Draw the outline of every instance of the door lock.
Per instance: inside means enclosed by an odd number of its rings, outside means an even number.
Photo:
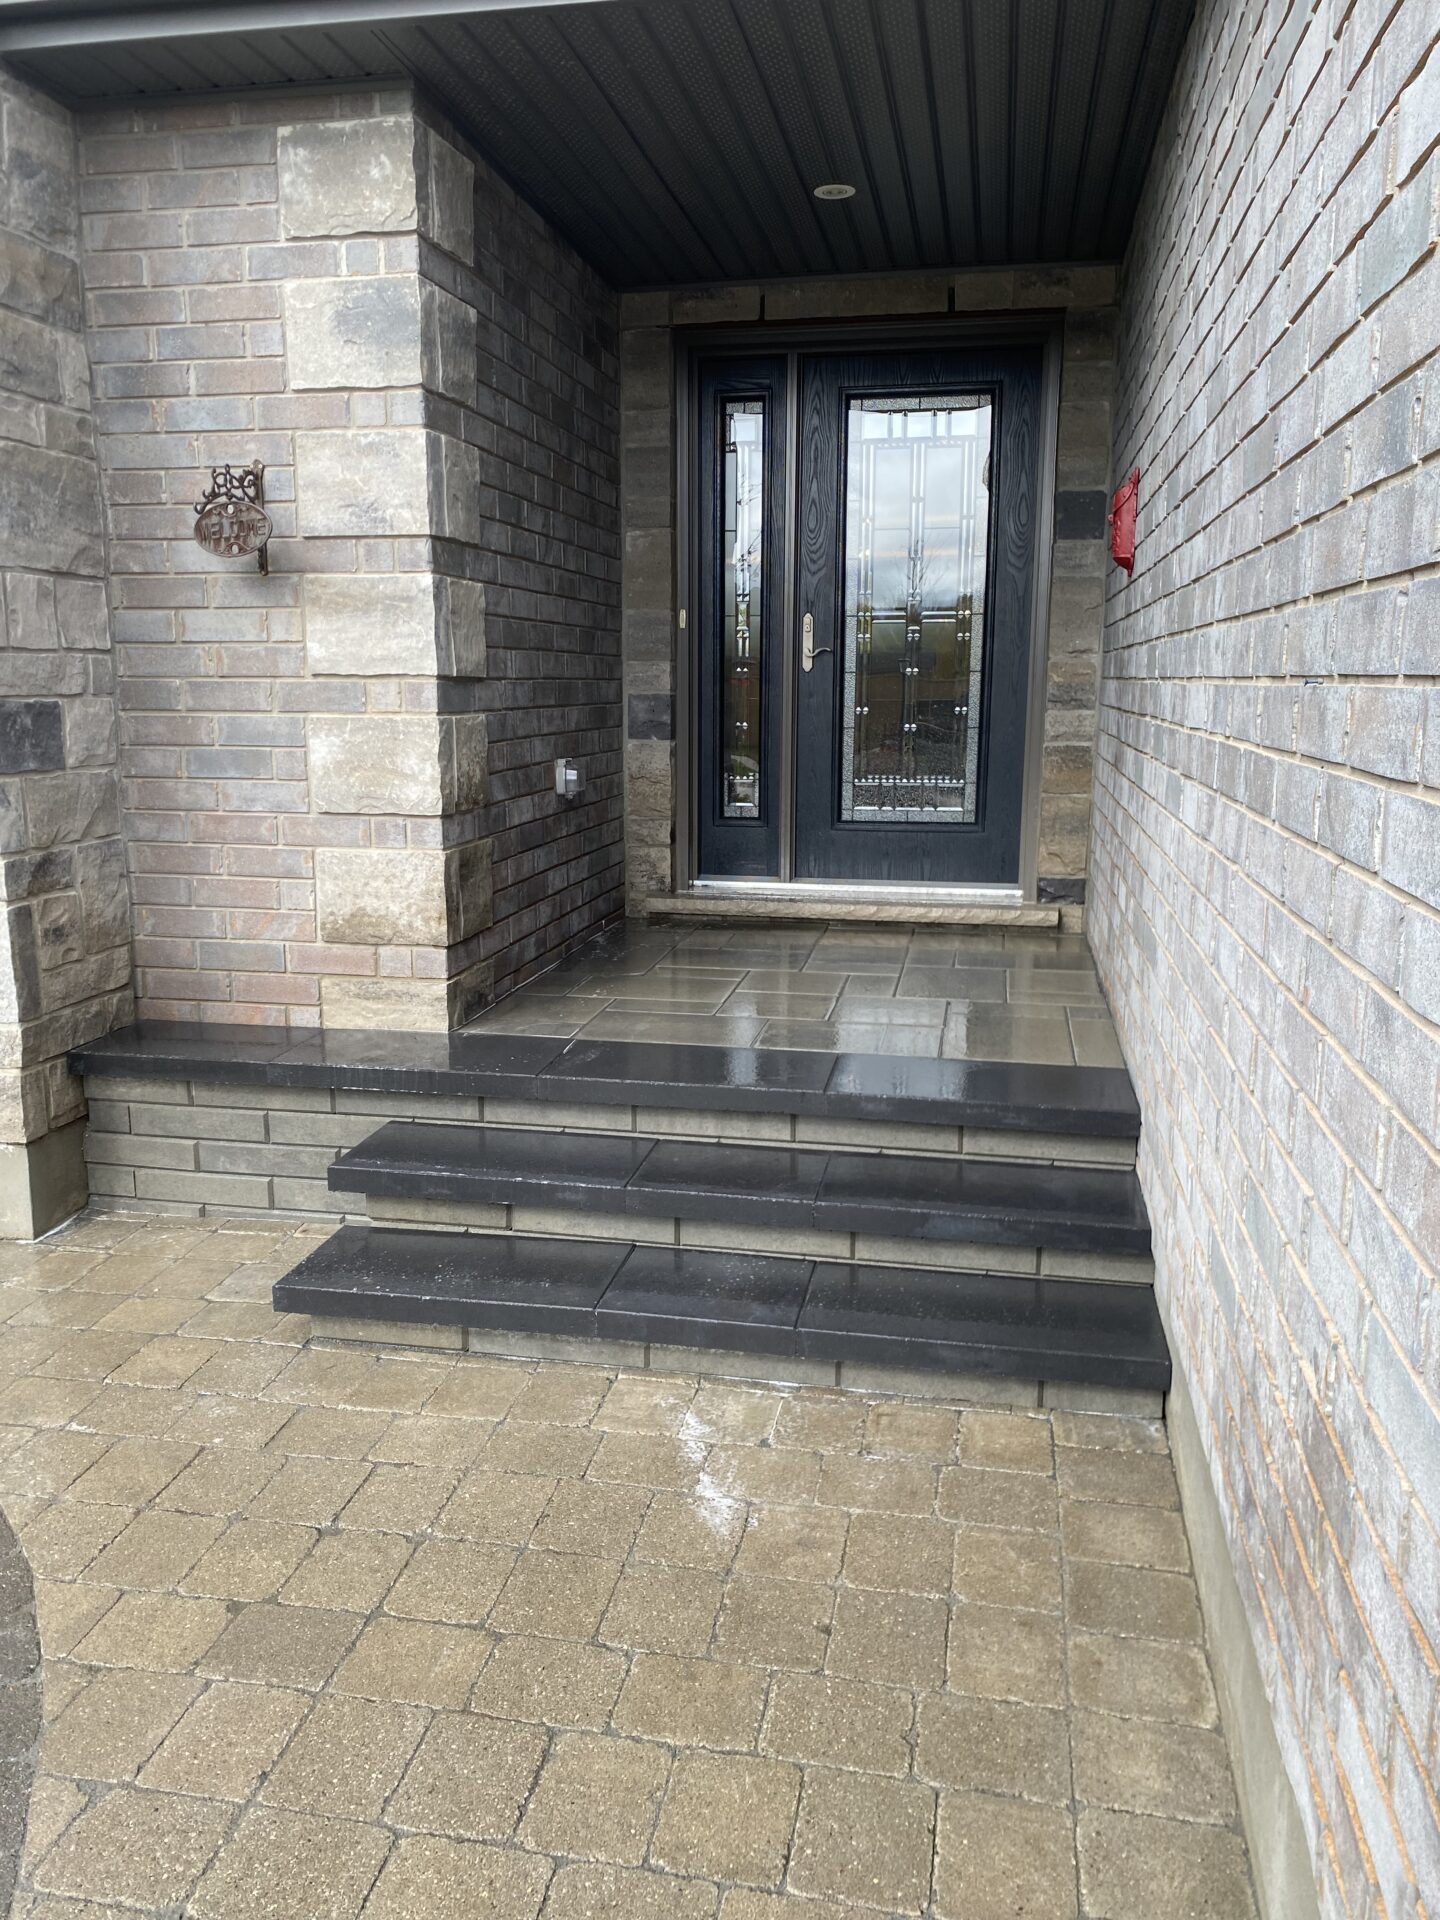
[[[817,655],[830,653],[834,650],[829,646],[817,648],[814,643],[814,616],[812,612],[806,612],[802,621],[802,668],[807,673],[813,670]]]

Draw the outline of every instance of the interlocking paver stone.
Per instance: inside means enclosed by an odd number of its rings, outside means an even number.
[[[521,1825],[521,1838],[530,1846],[551,1852],[635,1865],[644,1859],[669,1774],[670,1755],[658,1744],[611,1736],[577,1732],[560,1735],[548,1758]]]
[[[779,1885],[792,1833],[801,1777],[799,1768],[778,1761],[689,1751],[678,1756],[651,1850],[654,1862],[677,1873],[766,1886]]]
[[[258,1807],[247,1814],[192,1896],[188,1911],[205,1920],[350,1920],[358,1913],[391,1846],[390,1834],[377,1827]]]
[[[480,1839],[506,1839],[514,1830],[521,1809],[537,1776],[547,1745],[541,1730],[470,1714],[441,1713],[434,1718],[389,1805],[390,1818],[403,1826]]]
[[[1015,1914],[1045,1916],[1045,1920],[1071,1920],[1077,1911],[1074,1831],[1069,1810],[973,1794],[941,1793],[935,1865],[935,1909],[938,1920],[1011,1920]],[[1159,1902],[1149,1910],[1151,1916],[1170,1912]]]
[[[816,1771],[806,1775],[789,1881],[797,1891],[859,1902],[895,1913],[919,1913],[929,1900],[934,1842],[935,1796],[927,1786],[864,1774]]]
[[[307,1323],[271,1314],[268,1287],[316,1242],[314,1228],[96,1215],[25,1255],[0,1358],[0,1494],[37,1571],[36,1610],[46,1660],[45,1713],[17,1910],[45,1920],[183,1911],[197,1920],[833,1920],[923,1913],[927,1920],[1076,1920],[1079,1884],[1088,1920],[1251,1920],[1249,1878],[1163,1425],[1116,1416],[1008,1412],[926,1397],[701,1380],[685,1374],[315,1345]]]
[[[366,1906],[367,1920],[413,1920],[418,1914],[428,1920],[536,1920],[549,1878],[549,1862],[491,1846],[420,1835],[401,1839],[390,1856]]]
[[[164,1906],[183,1898],[215,1851],[234,1818],[233,1809],[199,1799],[118,1787],[69,1826],[35,1871],[35,1885],[44,1890],[97,1901],[115,1901],[143,1907]]]
[[[262,1785],[259,1798],[267,1804],[303,1812],[365,1820],[376,1819],[420,1741],[425,1728],[425,1717],[418,1711],[356,1698],[330,1697],[319,1702]]]
[[[504,1719],[537,1722],[557,1727],[601,1728],[607,1724],[626,1673],[625,1657],[620,1651],[567,1640],[535,1638],[516,1633],[497,1642],[472,1691],[471,1708]]]
[[[620,1730],[682,1746],[749,1749],[754,1746],[766,1698],[765,1676],[760,1669],[720,1662],[643,1653],[637,1656],[614,1711],[614,1725]]]
[[[947,1693],[927,1697],[920,1703],[916,1763],[917,1775],[940,1785],[1066,1803],[1072,1793],[1069,1731],[1062,1712],[1021,1703]]]
[[[241,1801],[247,1800],[310,1708],[309,1697],[293,1691],[218,1680],[196,1701],[157,1750],[140,1776],[141,1784],[170,1791],[200,1793]]]

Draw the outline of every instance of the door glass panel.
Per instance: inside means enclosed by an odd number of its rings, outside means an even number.
[[[765,514],[766,402],[761,397],[722,400],[721,566],[720,739],[717,761],[720,773],[722,817],[729,819],[758,818],[763,787],[761,708],[763,685],[763,534]]]
[[[841,818],[846,821],[975,823],[978,816],[978,768],[987,565],[992,406],[987,394],[855,396],[847,404],[841,784]]]

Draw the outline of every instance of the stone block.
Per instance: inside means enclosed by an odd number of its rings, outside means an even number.
[[[490,926],[493,918],[492,845],[488,839],[468,843],[447,853],[445,878],[450,942],[463,941]]]
[[[323,676],[408,675],[430,677],[436,672],[436,582],[431,574],[310,575],[304,583],[306,655],[310,673]]]
[[[104,583],[86,580],[61,578],[54,582],[55,617],[60,644],[65,647],[98,650],[108,649],[110,643],[108,607]]]
[[[483,582],[442,576],[437,582],[439,621],[437,639],[439,670],[443,675],[459,678],[484,678],[487,668],[486,620],[486,590]]]
[[[486,796],[488,765],[488,720],[485,714],[468,713],[445,717],[441,724],[440,746],[441,766],[441,789],[447,811],[465,812],[481,806]]]
[[[286,345],[291,387],[298,390],[391,388],[417,385],[421,378],[421,288],[415,276],[397,275],[294,281],[284,288]]]
[[[432,531],[426,434],[415,428],[302,431],[294,435],[297,532],[300,536],[378,538],[397,536],[428,537]]]
[[[627,530],[625,542],[624,598],[627,611],[638,610],[671,612],[675,599],[673,534],[667,529]]]
[[[415,1031],[446,1031],[451,1026],[448,983],[434,980],[329,978],[321,980],[321,1006],[324,1027],[376,1028]]]
[[[478,448],[449,434],[434,433],[428,436],[430,458],[429,491],[432,532],[465,544],[479,545],[481,537],[481,495],[480,456]]]
[[[636,816],[668,820],[673,810],[673,744],[667,739],[630,740],[626,749],[626,793],[628,810]]]
[[[0,378],[7,393],[49,402],[59,402],[63,396],[59,356],[60,344],[67,336],[48,324],[0,309]]]
[[[6,619],[6,638],[11,648],[29,651],[51,651],[59,646],[59,631],[56,602],[56,582],[46,574],[10,573],[5,578],[4,602]]]
[[[898,274],[894,275],[862,275],[833,280],[813,279],[765,289],[764,311],[767,321],[862,317],[877,317],[943,313],[949,309],[950,281],[946,274]]]
[[[312,237],[407,231],[417,228],[416,126],[411,114],[362,117],[352,121],[306,123],[280,127],[278,137],[278,181],[283,233],[288,237]]]
[[[954,309],[957,313],[1010,308],[1015,305],[1015,276],[1012,271],[978,269],[955,274],[952,278]]]
[[[318,716],[311,723],[309,733],[309,774],[312,805],[320,813],[438,816],[443,812],[439,727],[435,716],[388,715]]]
[[[672,694],[630,693],[627,704],[627,736],[632,741],[644,740],[669,741],[675,738],[675,702]]]
[[[675,293],[670,299],[669,318],[674,325],[712,324],[721,322],[738,323],[757,321],[761,314],[761,289],[755,285],[727,285]]]
[[[5,172],[8,189],[8,226],[44,243],[74,250],[78,235],[77,164],[73,121],[66,108],[27,87],[22,87],[7,78],[4,118]]]
[[[32,1239],[40,1237],[87,1205],[88,1183],[83,1153],[84,1121],[78,1120],[30,1142],[0,1145],[0,1238]]]
[[[27,783],[25,801],[31,847],[43,848],[116,836],[119,831],[118,795],[114,773],[106,769],[37,775]]]
[[[438,247],[469,264],[474,254],[475,167],[459,150],[433,128],[422,124],[419,129],[418,229]]]
[[[450,937],[445,881],[447,856],[439,850],[410,848],[398,850],[321,848],[314,853],[318,931],[322,941],[343,945],[444,946]]]
[[[1098,307],[1113,304],[1116,292],[1116,269],[1112,266],[1088,266],[1064,265],[1023,268],[1015,272],[1015,306],[1024,308],[1055,307]]]
[[[668,291],[626,291],[621,295],[620,310],[620,323],[623,329],[666,327],[670,320],[672,297]]]
[[[75,884],[83,902],[89,951],[96,952],[128,945],[130,934],[130,901],[123,843],[117,838],[94,839],[74,848]]]
[[[621,338],[623,400],[627,419],[634,409],[668,409],[674,405],[674,368],[672,335],[668,327],[628,329]]]
[[[64,701],[64,761],[71,766],[114,766],[117,758],[117,724],[114,698],[108,694],[76,697]]]
[[[474,406],[477,387],[477,314],[474,308],[436,284],[427,281],[420,286],[422,314],[421,337],[422,384],[466,406]]]
[[[103,531],[97,470],[93,460],[11,443],[0,461],[0,524],[5,530],[5,559],[14,566],[99,576],[103,570]]]
[[[42,968],[73,965],[84,958],[83,924],[79,896],[72,892],[49,895],[36,903],[34,910],[37,947]]]
[[[72,331],[80,329],[82,314],[79,269],[74,260],[22,234],[0,230],[0,307],[37,318]]]
[[[65,760],[61,705],[58,700],[34,700],[0,699],[0,776],[61,768]]]

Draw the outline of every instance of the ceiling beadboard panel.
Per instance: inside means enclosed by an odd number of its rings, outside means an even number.
[[[383,17],[372,3],[363,20],[307,20],[307,6],[262,5],[205,15],[172,0],[127,36],[94,30],[73,0],[50,6],[0,4],[0,29],[22,16],[30,39],[7,54],[24,73],[77,102],[409,75],[420,81],[488,157],[618,287],[745,278],[1112,258],[1121,254],[1191,10],[1188,0],[616,0]],[[819,203],[812,189],[831,180],[855,185],[852,200]]]

